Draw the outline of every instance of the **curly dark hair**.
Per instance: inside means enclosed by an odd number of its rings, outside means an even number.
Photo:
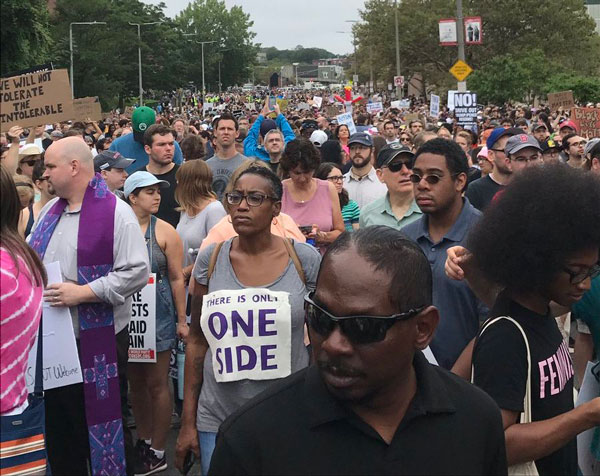
[[[562,268],[568,257],[581,250],[600,246],[600,178],[588,172],[562,164],[547,164],[542,166],[529,168],[516,176],[493,205],[487,208],[483,217],[471,231],[467,240],[467,248],[471,250],[475,263],[489,279],[508,288],[518,290],[537,291],[547,286]]]
[[[287,143],[281,158],[280,161],[280,168],[285,174],[289,174],[289,172],[299,166],[306,171],[313,171],[317,169],[321,161],[319,152],[309,140],[302,138],[297,138]]]
[[[234,186],[243,176],[248,174],[257,175],[262,177],[270,183],[272,190],[273,195],[278,201],[282,199],[283,190],[281,181],[279,178],[270,168],[253,165],[250,165],[249,167],[241,172],[235,180]]]

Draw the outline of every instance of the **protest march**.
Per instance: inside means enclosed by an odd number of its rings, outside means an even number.
[[[500,5],[435,6],[430,0],[332,3],[307,16],[288,0],[278,5],[291,18],[264,25],[276,14],[245,2],[193,0],[177,6],[130,0],[121,5],[106,5],[106,17],[98,17],[78,0],[32,1],[25,16],[46,32],[24,44],[11,20],[23,14],[8,1],[1,25],[14,37],[3,41],[0,86],[1,287],[0,304],[0,475],[101,475],[366,474],[600,475],[600,56],[589,53],[590,72],[579,67],[579,52],[571,51],[572,70],[548,67],[541,49],[498,51]],[[600,11],[593,2],[574,2],[579,10],[568,20],[585,32],[571,50],[600,47]],[[131,30],[122,39],[125,54],[100,52],[120,22]],[[338,19],[334,6],[359,19],[333,39]],[[201,21],[221,20],[222,39]],[[530,26],[504,26],[515,29],[511,42]],[[526,13],[528,23],[539,24],[537,13]],[[557,29],[554,45],[566,44]],[[420,22],[419,43],[411,43]]]

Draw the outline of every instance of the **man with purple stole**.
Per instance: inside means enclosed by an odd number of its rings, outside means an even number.
[[[128,326],[131,314],[131,296],[148,282],[149,266],[145,243],[136,218],[129,206],[110,192],[101,176],[94,174],[93,158],[89,148],[80,137],[70,137],[55,142],[46,150],[45,159],[46,170],[43,177],[58,196],[42,209],[28,242],[38,253],[45,264],[59,261],[63,282],[49,285],[44,293],[45,305],[68,307],[73,321],[84,383],[45,391],[46,411],[46,435],[51,473],[86,475],[90,467],[92,476],[133,474],[133,462],[125,463],[134,455],[131,434],[122,420],[127,400],[126,367],[129,341]]]

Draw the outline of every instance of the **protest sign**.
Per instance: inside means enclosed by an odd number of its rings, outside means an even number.
[[[439,113],[440,97],[434,94],[430,94],[430,115],[434,117],[438,117]]]
[[[74,108],[73,120],[87,122],[98,121],[102,119],[102,112],[98,97],[87,97],[85,98],[78,98],[73,100],[73,110]]]
[[[0,130],[4,132],[14,125],[25,127],[58,122],[73,119],[73,108],[69,81],[66,68],[22,75],[0,80]]]
[[[576,124],[578,134],[586,138],[600,137],[600,108],[594,108],[572,107],[570,119]]]
[[[573,92],[569,90],[570,91],[566,91],[548,94],[548,100],[549,106],[552,111],[556,111],[561,107],[564,109],[569,109],[575,106],[573,95]]]
[[[309,104],[305,102],[301,102],[297,104],[296,109],[301,111],[302,110],[309,110],[310,108]]]
[[[152,363],[156,362],[156,275],[151,273],[146,286],[132,296],[131,320],[129,326],[129,342],[128,361],[140,363]]]
[[[255,110],[255,103],[251,103],[252,102],[248,103],[245,103],[245,105],[246,109],[251,110]]]
[[[277,105],[278,103],[281,112],[283,112],[287,110],[288,106],[288,99],[282,99],[278,98],[277,101]]]
[[[336,106],[327,106],[324,111],[325,111],[326,116],[331,118],[332,117],[336,116],[339,112],[339,108]]]
[[[43,343],[42,376],[44,390],[66,386],[82,382],[82,374],[76,344],[71,316],[68,307],[52,307],[44,301],[43,308],[42,333]],[[26,374],[26,382],[28,390],[32,392],[34,387],[35,379],[38,334],[35,343],[29,352]],[[45,265],[49,284],[61,283],[62,279],[59,261]]]
[[[291,307],[289,303],[289,293],[272,291],[262,288],[247,288],[240,290],[228,290],[216,291],[204,296],[200,324],[211,350],[214,375],[217,382],[231,382],[245,379],[256,380],[267,380],[287,377],[291,372]]]
[[[468,91],[466,92],[456,92],[454,95],[454,114],[458,124],[464,128],[471,127],[477,123],[477,97],[476,93],[472,93]]]
[[[366,108],[367,106],[367,113],[372,114],[374,114],[378,112],[383,111],[383,105],[381,101],[377,102],[367,103]]]
[[[600,474],[600,459],[597,454],[600,450],[600,426],[595,426],[581,433],[577,437],[577,441],[578,463],[581,474],[586,475]],[[577,397],[576,406],[578,407],[592,400],[600,395],[600,383],[597,376],[600,369],[600,363],[588,361],[579,393]]]
[[[37,73],[54,69],[52,62],[44,64],[36,65],[32,67],[16,71],[9,72],[2,75],[3,78],[7,78],[15,76],[19,76],[24,74],[33,73]]]
[[[352,112],[345,112],[347,113],[340,114],[336,116],[336,118],[339,125],[344,124],[348,127],[350,134],[353,134],[357,132],[352,116]]]
[[[323,98],[318,96],[314,96],[313,99],[314,106],[320,109],[322,104]]]

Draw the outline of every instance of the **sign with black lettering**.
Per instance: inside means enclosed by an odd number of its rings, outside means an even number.
[[[0,131],[7,131],[14,125],[25,127],[54,123],[73,119],[73,108],[70,85],[66,68],[26,74],[7,78],[0,79]]]
[[[287,377],[291,372],[291,307],[289,301],[289,293],[272,291],[262,288],[247,288],[238,291],[228,290],[216,291],[204,296],[200,324],[211,350],[213,371],[217,382],[231,382],[245,379],[254,380],[267,380]]]
[[[129,325],[129,362],[144,363],[156,363],[156,275],[151,272],[147,285],[132,296],[132,300],[131,319]]]
[[[84,98],[78,98],[73,100],[74,115],[73,120],[86,122],[87,123],[94,121],[100,121],[102,118],[102,112],[100,103],[98,97],[86,97]]]
[[[454,92],[454,113],[457,120],[458,124],[464,128],[470,128],[476,125],[477,121],[477,93],[468,92]]]

